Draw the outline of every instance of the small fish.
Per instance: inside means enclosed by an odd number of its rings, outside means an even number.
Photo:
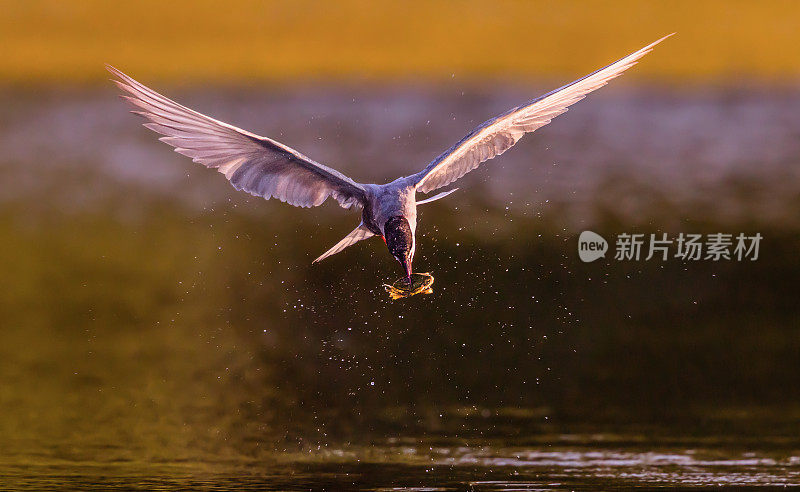
[[[411,281],[406,277],[402,277],[391,284],[382,284],[392,300],[413,296],[419,294],[433,294],[432,285],[434,282],[434,277],[429,273],[418,273],[411,273]]]

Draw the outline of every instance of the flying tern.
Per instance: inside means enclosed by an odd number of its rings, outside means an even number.
[[[391,255],[401,264],[404,274],[411,284],[412,263],[416,248],[417,206],[440,199],[457,190],[452,189],[420,201],[416,197],[417,192],[428,193],[449,185],[486,161],[498,156],[516,144],[524,134],[532,132],[548,123],[591,92],[599,89],[634,65],[670,34],[592,73],[486,121],[415,174],[399,178],[387,184],[366,184],[357,182],[333,168],[326,166],[275,140],[257,135],[192,110],[156,92],[108,64],[107,69],[118,78],[114,81],[126,94],[122,96],[137,108],[133,112],[147,119],[144,126],[162,135],[159,140],[173,146],[175,151],[223,174],[235,188],[266,199],[275,198],[292,205],[302,207],[319,206],[331,196],[344,208],[361,208],[362,216],[359,226],[313,262],[318,262],[362,240],[378,235],[384,240]]]

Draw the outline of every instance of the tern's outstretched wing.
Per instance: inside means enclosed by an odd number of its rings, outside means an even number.
[[[609,81],[631,67],[657,44],[673,34],[671,34],[607,66],[584,77],[520,106],[514,108],[482,124],[432,162],[422,171],[411,177],[418,191],[426,193],[444,186],[458,179],[484,162],[501,154],[510,148],[526,133],[531,132],[547,124],[555,117],[567,111],[568,107],[584,98],[587,94],[602,87]]]
[[[355,229],[339,242],[319,257],[315,259],[312,263],[315,263],[335,254],[352,245],[361,240],[366,239],[374,235],[363,223]]]
[[[325,166],[280,143],[265,137],[259,136],[196,112],[165,97],[143,85],[111,66],[107,69],[119,79],[114,81],[121,89],[129,94],[124,97],[141,110],[133,111],[149,120],[144,126],[164,136],[160,140],[174,147],[176,151],[207,167],[216,169],[225,176],[235,188],[267,199],[274,197],[295,206],[308,207],[320,205],[331,195],[344,207],[362,206],[366,199],[363,187],[336,170]]]

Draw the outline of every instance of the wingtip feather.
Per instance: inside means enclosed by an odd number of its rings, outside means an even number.
[[[125,74],[118,69],[112,65],[108,63],[105,63],[104,66],[108,72],[109,72],[115,76],[120,78],[124,78]]]
[[[673,32],[671,33],[666,35],[660,38],[644,48],[645,49],[651,49],[663,41],[677,34],[677,32]]]

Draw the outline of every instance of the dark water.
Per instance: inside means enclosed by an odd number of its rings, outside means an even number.
[[[691,92],[646,90],[597,94],[462,183],[462,191],[421,209],[416,267],[435,274],[434,294],[391,303],[379,285],[400,275],[380,240],[364,242],[316,266],[309,262],[356,225],[358,218],[331,205],[309,211],[238,195],[217,174],[193,167],[142,130],[110,92],[4,93],[0,115],[3,185],[0,189],[0,320],[0,479],[4,489],[272,489],[499,490],[800,485],[800,310],[797,299],[800,216],[800,93],[762,89],[695,89]],[[313,87],[278,91],[182,91],[187,104],[285,142],[359,179],[380,181],[417,169],[485,118],[528,96],[519,88],[364,89]],[[577,235],[586,228],[610,237],[620,233],[762,233],[758,261],[616,261],[612,256],[587,265],[577,258]]]

